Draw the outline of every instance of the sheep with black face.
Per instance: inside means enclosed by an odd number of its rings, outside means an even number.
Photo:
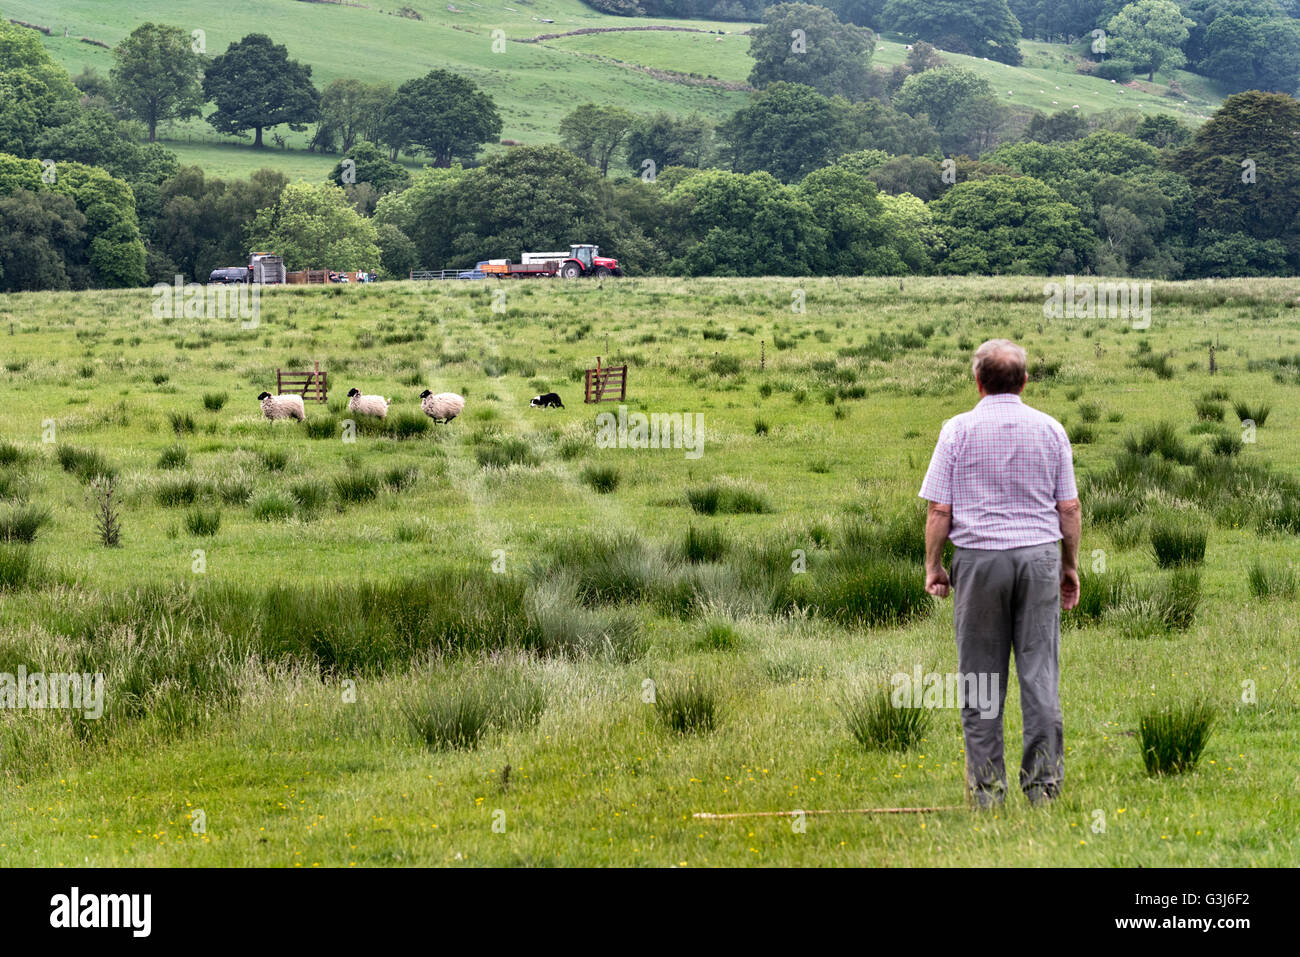
[[[306,419],[302,396],[290,394],[274,396],[264,391],[258,397],[265,418],[272,421],[287,419],[302,421]]]
[[[390,400],[378,395],[363,395],[358,388],[351,388],[348,393],[348,407],[350,411],[356,414],[369,416],[381,419],[386,418]]]
[[[441,393],[435,394],[426,389],[420,395],[422,411],[436,422],[448,423],[459,415],[464,410],[465,400],[461,395],[453,393]]]

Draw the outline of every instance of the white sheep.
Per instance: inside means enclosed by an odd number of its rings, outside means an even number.
[[[381,419],[386,418],[390,400],[384,397],[376,395],[364,395],[356,388],[351,388],[348,393],[348,407],[351,412],[362,415],[371,416]]]
[[[425,414],[437,422],[448,423],[464,410],[465,401],[463,397],[454,393],[444,393],[434,394],[426,389],[420,395],[421,407]]]
[[[298,395],[288,394],[272,396],[267,392],[262,392],[258,397],[265,418],[269,420],[294,419],[301,421],[306,421],[305,411],[302,397]]]

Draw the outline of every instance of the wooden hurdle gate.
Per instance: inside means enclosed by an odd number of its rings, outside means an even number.
[[[599,355],[595,369],[587,369],[584,402],[590,404],[608,401],[625,401],[627,386],[627,365],[601,368]]]
[[[312,371],[297,372],[277,370],[277,394],[297,394],[308,400],[325,403],[328,395],[327,373],[321,370],[317,361]]]

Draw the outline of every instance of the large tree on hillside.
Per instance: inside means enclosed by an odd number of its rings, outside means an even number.
[[[322,92],[320,106],[320,124],[325,134],[322,138],[318,133],[318,139],[328,138],[332,142],[336,140],[345,153],[360,139],[379,141],[380,119],[383,110],[393,93],[392,87],[384,83],[366,83],[354,78],[343,78],[332,81]]]
[[[414,149],[422,151],[433,157],[435,167],[449,167],[454,159],[472,161],[482,145],[499,137],[502,123],[494,102],[469,79],[444,70],[434,70],[423,77],[404,82],[389,100],[382,113],[381,135],[384,142],[392,148],[394,159],[398,151]]]
[[[1074,270],[1088,263],[1097,239],[1082,223],[1078,209],[1045,184],[1030,177],[994,176],[953,186],[929,208],[949,250],[939,269],[945,273],[1023,273],[1042,274],[1066,269]]]
[[[718,129],[724,144],[722,154],[729,160],[733,170],[742,173],[766,171],[783,182],[794,182],[814,169],[824,166],[855,146],[855,135],[848,106],[842,99],[825,97],[812,88],[801,84],[777,82],[758,93]]]
[[[628,135],[626,142],[627,164],[635,172],[644,175],[649,169],[645,160],[652,160],[656,174],[672,166],[697,168],[703,166],[712,148],[714,130],[708,120],[696,113],[680,118],[662,110],[650,116],[639,117]]]
[[[585,161],[599,169],[602,176],[606,176],[612,158],[638,120],[634,113],[616,106],[604,106],[589,102],[576,108],[562,119],[559,129],[562,144]]]
[[[759,88],[781,81],[806,85],[825,95],[840,95],[855,100],[866,98],[869,92],[871,79],[870,63],[876,38],[871,30],[840,22],[827,7],[798,3],[786,3],[769,7],[763,14],[763,25],[751,30],[749,52],[754,61],[748,81]]]
[[[155,141],[159,122],[175,119],[185,119],[199,115],[205,100],[202,87],[202,75],[207,59],[193,50],[191,36],[179,27],[150,23],[137,27],[113,49],[114,66],[110,73],[113,98],[122,109],[146,125],[150,142]]]
[[[984,57],[1014,65],[1023,61],[1018,45],[1021,34],[1021,26],[1005,0],[888,0],[883,13],[884,22],[891,29],[929,42],[946,51]]]
[[[262,147],[264,128],[287,124],[297,132],[318,117],[320,95],[311,81],[311,67],[289,59],[286,46],[275,44],[264,34],[249,34],[214,59],[206,71],[203,82],[204,99],[215,102],[217,109],[207,120],[218,132],[239,135],[250,129],[255,131],[254,147]]]
[[[1111,36],[1109,50],[1115,57],[1147,68],[1149,72],[1148,81],[1154,81],[1155,72],[1165,67],[1179,68],[1187,61],[1180,48],[1189,37],[1188,29],[1195,22],[1183,16],[1178,6],[1170,0],[1140,0],[1124,7],[1109,22],[1106,29]]]
[[[343,190],[331,184],[314,184],[299,182],[286,186],[274,204],[258,211],[248,231],[251,248],[276,249],[283,257],[287,268],[294,270],[309,269],[355,270],[376,268],[380,261],[376,226],[353,208]]]
[[[78,93],[65,70],[51,59],[34,31],[0,21],[0,151],[30,158],[40,136],[51,128],[67,122],[77,113]]]
[[[1300,103],[1288,95],[1248,91],[1231,96],[1197,132],[1189,145],[1173,153],[1169,166],[1186,177],[1193,187],[1198,223],[1205,229],[1245,233],[1256,239],[1278,239],[1287,242],[1293,255],[1300,254],[1300,112]]]
[[[961,153],[976,155],[994,146],[998,131],[1004,119],[1002,107],[998,104],[988,81],[971,70],[956,67],[930,70],[909,77],[894,98],[894,106],[914,117],[924,114],[938,132],[942,149],[948,154]]]

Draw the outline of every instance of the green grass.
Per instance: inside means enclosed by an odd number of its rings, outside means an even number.
[[[1139,721],[1139,741],[1144,763],[1150,775],[1177,774],[1192,770],[1196,767],[1213,731],[1217,715],[1213,707],[1203,702],[1196,702],[1186,706],[1176,705],[1145,713]]]
[[[849,733],[858,744],[869,750],[906,752],[920,745],[931,722],[932,712],[924,707],[895,707],[889,688],[854,693],[843,704],[844,719]]]
[[[217,337],[201,352],[174,348],[212,325],[199,319],[153,320],[147,290],[17,295],[0,299],[9,401],[0,408],[0,475],[14,476],[1,507],[50,510],[32,544],[0,544],[0,658],[17,664],[107,671],[109,711],[99,723],[57,714],[0,714],[0,841],[13,864],[359,866],[878,864],[885,857],[901,866],[1289,866],[1300,853],[1300,811],[1272,797],[1291,788],[1300,709],[1288,676],[1298,612],[1286,575],[1300,524],[1300,427],[1289,414],[1296,388],[1243,358],[1300,352],[1294,281],[1156,284],[1157,319],[1144,334],[1178,372],[1164,382],[1130,364],[1134,334],[1103,320],[1045,324],[1040,334],[1042,278],[916,280],[710,279],[534,285],[501,317],[478,289],[391,283],[342,291],[268,289],[259,330]],[[848,730],[842,703],[883,671],[956,670],[951,603],[919,592],[922,514],[915,497],[942,421],[973,406],[969,353],[982,339],[1009,334],[1061,365],[1055,377],[1031,384],[1025,401],[1069,422],[1096,403],[1093,442],[1074,448],[1085,511],[1083,604],[1061,640],[1068,776],[1061,803],[1032,811],[1015,793],[995,816],[866,821],[827,815],[796,837],[783,819],[698,823],[691,813],[963,804],[960,715],[938,708],[908,752],[864,748]],[[327,439],[264,421],[251,392],[291,359],[318,358],[334,375],[454,391],[469,396],[462,419],[404,439],[380,429],[345,443],[328,408],[309,403],[307,418],[331,424]],[[700,458],[672,449],[598,449],[591,405],[530,415],[535,380],[560,386],[607,348],[631,366],[629,402],[648,411],[700,411],[706,426]],[[1259,704],[1222,708],[1195,774],[1148,777],[1135,735],[1140,716],[1217,687],[1236,697],[1249,677]],[[472,748],[431,749],[407,715],[483,685],[497,668],[538,687],[545,706],[532,718],[489,724]],[[1192,427],[1196,399],[1213,387],[1279,411],[1230,459],[1212,456]],[[1158,568],[1148,527],[1170,514],[1195,516],[1208,541],[1199,565]],[[119,549],[99,545],[83,478],[114,467],[124,532]],[[654,704],[693,680],[705,693],[682,701],[700,734],[671,731]],[[158,471],[178,409],[195,417],[184,469]],[[482,468],[478,450],[510,444],[531,451],[535,465]],[[379,337],[418,323],[428,338],[357,353],[359,334]],[[691,380],[717,351],[740,364],[724,384]],[[617,469],[618,488],[595,495],[581,477],[585,465]],[[375,494],[340,500],[335,477],[373,475]],[[1014,765],[1022,718],[1014,687],[1007,699],[1008,762]],[[1079,834],[1094,807],[1125,808],[1103,835]],[[1231,341],[1213,381],[1202,368],[1205,336]],[[729,489],[759,494],[767,510],[724,510]],[[714,487],[720,505],[711,517],[693,510],[686,492]],[[782,319],[794,283],[809,296],[799,327]],[[394,415],[419,412],[413,386],[393,387]],[[190,534],[188,516],[220,511],[216,535]],[[864,398],[822,401],[830,389],[869,382]],[[186,826],[193,808],[208,812],[207,841]],[[37,426],[53,417],[58,441],[47,448]],[[490,831],[495,808],[509,813],[506,835]],[[79,388],[81,364],[95,366],[94,389]],[[214,412],[202,397],[222,392],[230,401]],[[150,379],[160,367],[171,373],[164,393]],[[759,339],[770,346],[760,381]]]

